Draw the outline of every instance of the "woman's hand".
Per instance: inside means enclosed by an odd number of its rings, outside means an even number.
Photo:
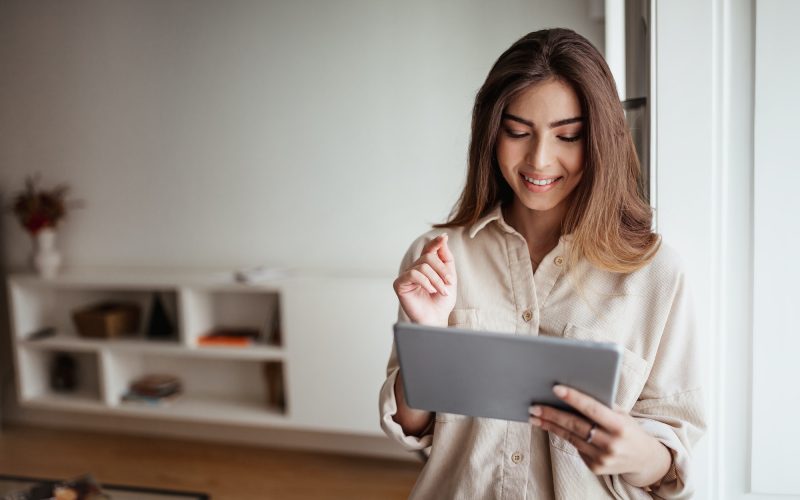
[[[637,421],[624,411],[617,407],[613,410],[589,396],[577,390],[558,385],[554,387],[555,395],[580,412],[584,417],[574,415],[549,406],[535,405],[530,408],[531,415],[530,422],[546,431],[554,433],[575,446],[583,460],[594,474],[622,474],[622,478],[631,485],[639,487],[649,486],[659,481],[668,471],[673,457],[668,449],[658,440],[641,429]]]
[[[411,321],[415,323],[433,326],[447,326],[449,314],[453,310],[456,300],[456,287],[457,279],[454,258],[447,246],[447,232],[427,243],[423,249],[420,257],[407,269],[402,272],[394,282],[393,286],[403,309]]]

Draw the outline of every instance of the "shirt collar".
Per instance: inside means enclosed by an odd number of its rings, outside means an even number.
[[[478,233],[492,221],[497,221],[498,225],[505,231],[509,233],[517,232],[504,219],[502,211],[502,202],[498,202],[490,211],[471,226],[469,230],[469,237],[473,239]],[[560,242],[568,243],[572,240],[573,236],[572,234],[564,234],[559,238]]]
[[[502,202],[498,202],[487,214],[482,217],[470,227],[469,232],[470,238],[474,238],[477,233],[491,222],[497,220],[499,225],[507,232],[514,232],[513,228],[507,224],[503,217],[502,210]]]

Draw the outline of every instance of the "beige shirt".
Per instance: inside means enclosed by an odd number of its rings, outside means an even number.
[[[430,230],[413,241],[400,266],[401,272],[418,259],[425,244],[442,232],[449,232],[448,245],[454,256],[458,280],[456,305],[448,320],[451,326],[528,335],[540,335],[615,342],[625,347],[616,403],[631,413],[645,430],[665,444],[673,455],[679,479],[663,485],[652,494],[666,498],[690,498],[692,493],[691,449],[705,430],[705,425],[697,350],[698,340],[690,294],[687,290],[680,258],[663,241],[653,261],[636,272],[625,274],[602,271],[582,261],[574,271],[584,274],[582,296],[575,287],[573,273],[564,273],[564,259],[570,236],[564,236],[533,273],[528,248],[524,237],[505,222],[499,204],[472,227]],[[619,475],[595,475],[583,462],[573,444],[527,423],[436,413],[433,429],[421,437],[406,435],[392,417],[398,411],[393,387],[399,368],[393,343],[385,381],[378,396],[382,430],[408,450],[423,450],[429,457],[409,497],[416,499],[586,499],[607,498],[628,499],[651,498],[651,494],[622,480]],[[400,306],[397,321],[410,321]]]

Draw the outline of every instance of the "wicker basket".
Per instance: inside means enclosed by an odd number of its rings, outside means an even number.
[[[100,338],[111,338],[138,332],[141,312],[138,303],[104,301],[73,312],[72,318],[78,334],[83,337]]]

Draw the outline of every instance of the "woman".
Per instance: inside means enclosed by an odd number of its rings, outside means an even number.
[[[429,457],[411,494],[413,498],[521,499],[650,498],[686,498],[692,495],[690,451],[705,429],[692,307],[680,259],[651,229],[651,209],[638,192],[639,165],[611,74],[601,54],[587,40],[569,29],[551,29],[526,34],[499,57],[475,99],[466,186],[449,220],[417,238],[405,254],[394,287],[400,303],[397,320],[424,324],[616,342],[625,348],[615,407],[609,408],[574,389],[557,386],[553,392],[580,412],[580,417],[550,407],[532,406],[530,424],[411,409],[406,405],[394,345],[380,395],[381,427],[408,450],[429,450]]]

